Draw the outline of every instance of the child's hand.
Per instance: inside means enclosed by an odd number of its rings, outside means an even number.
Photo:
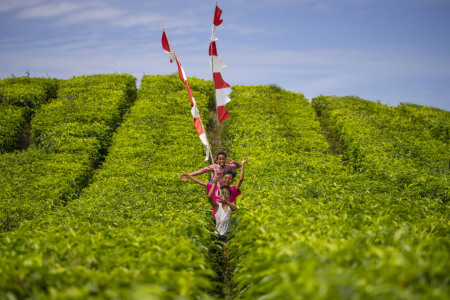
[[[246,157],[245,156],[242,162],[242,164],[245,164],[247,162],[248,158]]]
[[[227,163],[232,164],[234,163],[234,160],[230,158],[227,158],[226,161]]]
[[[221,202],[223,202],[223,203],[228,205],[228,200],[225,199],[225,195],[221,194],[219,197]]]
[[[183,174],[181,174],[180,177],[182,179],[185,181],[187,181],[190,177],[190,175],[185,173]]]

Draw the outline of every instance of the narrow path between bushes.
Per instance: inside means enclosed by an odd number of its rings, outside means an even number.
[[[212,295],[216,298],[223,299],[235,298],[230,295],[229,283],[233,277],[232,267],[227,258],[223,262],[223,257],[221,254],[211,251],[211,260],[213,268],[217,275],[217,280],[219,285],[217,291]],[[222,138],[219,144],[219,135],[218,118],[214,99],[210,99],[209,114],[210,121],[206,129],[211,149],[212,155],[215,156],[220,149],[228,155],[230,150],[227,144]],[[220,128],[221,133],[228,125],[227,120],[221,123]]]
[[[323,134],[325,138],[329,144],[331,149],[331,154],[336,155],[338,155],[342,154],[342,150],[340,146],[339,145],[339,141],[337,137],[329,130],[328,130],[327,126],[323,120],[321,111],[316,111],[317,117],[323,132]]]

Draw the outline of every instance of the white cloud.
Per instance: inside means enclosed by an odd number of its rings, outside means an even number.
[[[83,8],[83,4],[72,2],[60,2],[56,3],[48,3],[36,5],[30,7],[26,7],[18,13],[19,18],[40,18],[55,17],[63,15]]]
[[[262,27],[256,26],[245,26],[238,24],[227,24],[227,27],[223,26],[222,28],[219,27],[220,29],[233,31],[234,34],[239,35],[248,35],[257,34],[261,35],[264,34],[268,34],[267,30]],[[272,35],[277,34],[273,31],[269,33]],[[217,35],[220,35],[220,32],[218,31]]]
[[[91,21],[113,20],[115,18],[122,16],[124,13],[124,11],[120,9],[109,7],[101,7],[97,8],[93,8],[85,9],[83,11],[72,13],[68,15],[60,21],[64,24],[68,24],[83,23]]]
[[[41,0],[13,0],[15,1],[9,0],[0,0],[0,13],[4,12],[8,12],[14,10],[36,4],[41,2]]]
[[[160,22],[163,18],[161,15],[157,14],[147,14],[143,15],[131,15],[125,16],[114,21],[115,25],[126,28],[131,27],[145,25],[159,24]]]

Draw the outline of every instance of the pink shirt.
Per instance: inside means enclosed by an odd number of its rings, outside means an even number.
[[[237,169],[238,167],[234,164],[226,164],[223,168],[216,164],[216,170],[218,177],[220,186],[221,185],[222,185],[223,176],[223,172],[228,169],[231,170]],[[214,170],[214,165],[211,165],[204,168],[194,172],[190,173],[189,175],[195,176],[209,172],[213,172]]]
[[[231,195],[229,199],[229,202],[236,202],[236,198],[241,194],[241,191],[234,186],[231,187]],[[218,192],[218,186],[216,186],[215,191],[213,195],[213,200],[214,198],[215,202],[220,203],[220,200]],[[208,183],[207,186],[206,194],[209,194],[209,192],[212,186],[212,184]],[[215,211],[213,207],[212,207],[214,218],[215,216]]]

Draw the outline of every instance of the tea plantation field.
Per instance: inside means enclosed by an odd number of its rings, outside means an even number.
[[[355,97],[320,96],[309,102],[302,94],[285,91],[276,86],[233,86],[227,109],[232,117],[222,124],[222,143],[229,156],[238,161],[248,156],[245,177],[232,221],[233,229],[227,248],[227,262],[218,264],[216,253],[221,247],[215,244],[214,223],[204,188],[191,182],[183,182],[178,175],[205,167],[204,150],[193,125],[188,95],[177,75],[144,76],[138,89],[134,77],[127,74],[103,74],[74,77],[68,80],[41,78],[7,78],[0,81],[0,299],[449,299],[450,293],[450,112],[411,104],[390,107]],[[216,126],[211,116],[215,106],[211,82],[190,77],[189,81],[205,128],[212,132]]]

